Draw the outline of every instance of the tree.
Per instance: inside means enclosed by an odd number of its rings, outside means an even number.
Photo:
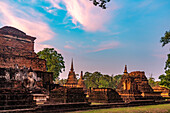
[[[114,83],[113,87],[115,90],[118,86],[121,80],[122,75],[116,75],[114,76],[113,77],[113,83]]]
[[[121,77],[121,75],[112,76],[106,75],[104,75],[99,72],[89,73],[91,72],[87,72],[84,74],[84,78],[83,76],[85,83],[86,87],[88,88],[92,87],[93,88],[115,88],[113,89],[117,88],[118,85],[120,81]]]
[[[165,66],[164,70],[165,68],[165,74],[159,76],[159,80],[160,78],[161,80],[159,84],[168,88],[170,88],[170,54],[168,54],[168,58],[166,62]],[[162,43],[162,47],[163,47],[169,43],[170,41],[170,30],[169,32],[167,31],[166,30],[165,35],[163,38],[162,36],[160,42]]]
[[[169,43],[170,41],[170,31],[166,31],[165,34],[165,36],[163,38],[162,36],[160,42],[162,43],[162,47]]]
[[[61,71],[65,71],[65,67],[64,62],[65,64],[63,56],[61,54],[54,50],[54,48],[44,48],[44,50],[40,51],[37,53],[39,57],[39,58],[47,60],[46,61],[47,72],[53,72],[53,80],[55,80],[58,76],[59,78],[59,74],[63,72]]]
[[[94,2],[92,3],[96,6],[98,6],[102,8],[102,9],[106,9],[106,3],[111,1],[109,0],[89,0]]]
[[[159,78],[161,80],[159,84],[170,89],[170,69],[165,71],[166,75],[164,74],[160,75]]]
[[[165,34],[165,36],[163,38],[162,36],[160,42],[162,43],[162,47],[163,47],[169,43],[170,41],[170,31],[166,31]],[[168,54],[168,58],[166,62],[165,69],[166,71],[166,69],[170,69],[170,54]]]
[[[152,77],[152,73],[148,80],[149,85],[152,87],[154,87],[156,85],[155,78]]]

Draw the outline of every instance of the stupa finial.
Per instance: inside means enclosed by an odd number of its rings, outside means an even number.
[[[71,69],[69,70],[74,71],[73,64],[73,59],[72,57],[71,68]]]
[[[124,73],[128,73],[127,70],[127,65],[125,65]]]

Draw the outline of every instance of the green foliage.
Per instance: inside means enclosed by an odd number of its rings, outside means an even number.
[[[67,79],[61,79],[60,81],[58,77],[57,80],[58,78],[58,82],[55,83],[58,84],[62,86],[67,82]]]
[[[170,89],[170,69],[165,71],[166,75],[164,74],[159,76],[160,81],[161,80],[159,84]]]
[[[168,56],[168,58],[166,62],[165,69],[170,69],[170,54],[166,55]]]
[[[113,87],[115,90],[119,84],[121,80],[122,75],[117,75],[113,77],[113,84],[114,82]]]
[[[111,1],[109,0],[91,0],[89,1],[93,1],[93,5],[101,7],[102,9],[106,9],[106,3]]]
[[[65,67],[64,62],[65,64],[63,56],[56,51],[55,52],[54,48],[44,48],[44,50],[40,51],[37,53],[39,57],[39,58],[47,60],[46,61],[46,65],[48,73],[49,72],[53,72],[53,78],[54,80],[58,77],[61,72],[62,74],[62,71],[65,71]]]
[[[168,54],[168,58],[165,65],[165,74],[159,76],[159,80],[160,78],[161,80],[159,84],[168,88],[170,88],[170,54]],[[165,35],[163,38],[162,36],[160,42],[162,43],[162,47],[169,43],[170,41],[170,30],[169,32],[167,31],[166,30]]]
[[[166,30],[165,35],[163,38],[162,36],[160,42],[162,43],[162,47],[169,43],[170,41],[170,30],[169,32],[167,31]]]
[[[159,86],[159,81],[155,81],[155,77],[154,79],[151,75],[151,77],[149,77],[148,82],[151,87],[158,86]]]
[[[88,88],[92,87],[90,88],[116,88],[119,82],[120,82],[121,76],[121,75],[114,76],[104,75],[99,72],[89,73],[91,72],[86,72],[84,75],[84,79],[86,87]]]
[[[165,34],[165,36],[163,38],[162,36],[160,42],[162,43],[162,47],[163,47],[169,43],[170,41],[170,31],[166,31]],[[166,69],[170,69],[170,54],[168,54],[168,58],[166,62],[165,69],[166,71]]]

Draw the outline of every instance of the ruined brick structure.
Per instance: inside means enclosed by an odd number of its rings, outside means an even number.
[[[76,88],[62,87],[63,86],[56,88],[52,90],[51,89],[50,97],[49,101],[52,103],[63,103],[78,102],[87,102],[86,98],[86,94],[84,92],[82,88]]]
[[[27,68],[31,67],[37,74],[37,76],[41,78],[43,80],[42,86],[43,84],[45,88],[50,89],[50,84],[54,83],[53,82],[53,74],[48,72],[46,72],[46,61],[43,59],[38,58],[38,56],[34,51],[34,40],[37,38],[28,35],[22,31],[19,30],[15,28],[9,26],[5,26],[5,27],[0,28],[0,70],[2,71],[5,69],[12,69],[16,68],[13,66],[17,64],[20,69],[23,69],[23,67],[27,67]]]
[[[86,92],[87,89],[84,82],[83,78],[83,74],[82,70],[81,73],[79,81],[77,80],[76,75],[74,71],[73,64],[73,59],[71,63],[71,68],[69,72],[67,82],[63,85],[70,88],[84,88],[82,89]]]
[[[78,82],[76,76],[76,75],[74,71],[73,64],[73,59],[71,63],[71,68],[69,72],[67,82],[62,86],[58,86],[58,87],[56,86],[52,91],[51,89],[50,96],[50,102],[53,103],[58,102],[56,103],[61,103],[78,102],[87,102],[86,97],[86,89],[83,78],[83,74],[81,71],[81,76]]]
[[[165,87],[160,86],[156,86],[151,88],[155,91],[153,92],[161,92],[161,96],[164,97],[170,97],[170,89],[169,89]]]
[[[90,102],[99,103],[114,103],[117,102],[115,103],[119,102],[123,102],[123,101],[120,95],[114,90],[110,88],[94,88],[90,89],[88,101]]]
[[[161,97],[159,92],[154,92],[150,85],[149,86],[148,81],[146,77],[144,72],[139,71],[135,71],[130,73],[127,72],[127,66],[125,66],[124,74],[122,76],[121,81],[116,90],[121,96],[125,102],[129,102],[131,101],[138,100],[155,99],[160,99]]]
[[[17,64],[18,64],[18,66],[22,68],[23,66],[28,67],[33,67],[31,68],[35,71],[46,71],[46,67],[45,60],[41,59],[39,59],[37,55],[34,51],[34,40],[37,38],[33,37],[32,37],[21,31],[15,28],[6,26],[1,28],[0,29],[0,64],[0,68],[10,68],[8,67],[14,68],[14,65]]]
[[[31,108],[35,106],[35,100],[34,102],[33,97],[29,91],[22,87],[21,82],[17,82],[14,80],[10,80],[6,79],[5,69],[1,69],[0,72],[0,110],[14,109],[27,108]]]
[[[87,89],[86,86],[84,82],[83,75],[83,71],[81,71],[80,79],[78,81],[77,87],[79,88],[83,88],[83,89],[86,93]]]
[[[73,60],[72,58],[71,68],[69,72],[68,78],[66,84],[65,82],[64,86],[69,87],[77,87],[77,83],[78,84],[76,76],[74,71],[73,64]]]

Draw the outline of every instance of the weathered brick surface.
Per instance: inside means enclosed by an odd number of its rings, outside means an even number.
[[[0,35],[0,45],[5,46],[12,47],[10,48],[15,48],[21,50],[19,49],[25,50],[29,52],[33,52],[34,51],[34,47],[32,46],[34,46],[34,42],[27,40],[22,39],[20,38],[19,40],[19,38],[8,35]]]
[[[110,103],[119,102],[123,102],[123,100],[122,100],[120,95],[114,90],[110,88],[92,88],[90,92],[89,93],[89,97],[88,101],[90,102],[99,103]]]
[[[161,97],[160,93],[158,93],[154,92],[150,85],[149,84],[147,79],[145,75],[145,72],[138,71],[134,71],[134,72],[129,73],[128,74],[127,69],[125,65],[125,70],[123,76],[122,74],[121,80],[116,90],[117,90],[117,91],[121,96],[125,102],[127,102],[139,100],[144,100],[151,99],[156,100],[161,99]]]
[[[46,61],[42,59],[39,59],[37,54],[34,51],[34,43],[35,37],[32,37],[27,35],[23,32],[15,28],[9,27],[2,27],[4,28],[0,28],[0,68],[14,68],[14,64],[18,64],[21,69],[24,66],[28,67],[32,67],[33,70],[38,71],[46,71]]]

